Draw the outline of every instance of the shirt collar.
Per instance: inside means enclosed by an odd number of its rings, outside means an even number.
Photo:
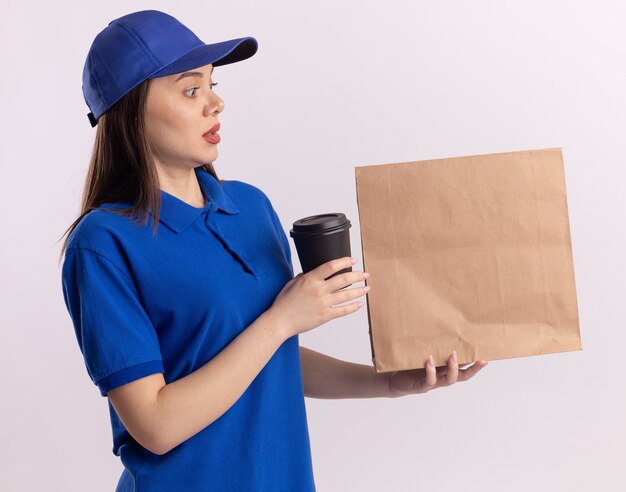
[[[212,175],[201,166],[194,169],[196,175],[206,197],[205,206],[200,208],[194,207],[171,194],[161,189],[161,205],[159,221],[163,223],[178,234],[194,222],[198,217],[207,211],[217,210],[221,210],[229,214],[236,214],[240,212],[225,192],[221,183]]]

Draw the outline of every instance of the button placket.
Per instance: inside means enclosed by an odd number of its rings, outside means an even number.
[[[213,213],[214,215],[218,211],[213,209],[215,204],[212,204],[208,212],[205,217],[205,226],[216,236],[227,252],[241,264],[246,272],[254,276],[258,280],[257,274],[251,262],[245,258],[245,256],[238,252],[231,241],[222,233],[217,224],[212,218]]]

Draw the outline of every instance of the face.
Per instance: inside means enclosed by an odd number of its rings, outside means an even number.
[[[224,102],[213,90],[214,82],[212,78],[213,66],[209,64],[186,72],[150,79],[146,104],[146,129],[148,141],[157,167],[194,168],[214,161],[218,156],[217,143],[211,143],[202,136],[218,122],[218,115],[223,111]]]

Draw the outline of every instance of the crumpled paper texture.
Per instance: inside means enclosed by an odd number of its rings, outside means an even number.
[[[422,368],[431,353],[437,366],[445,366],[452,350],[456,349],[460,365],[481,359],[492,360],[582,350],[580,334],[562,149],[544,149],[354,167],[362,249],[363,269],[371,274],[368,280],[367,310],[373,363],[377,373]]]

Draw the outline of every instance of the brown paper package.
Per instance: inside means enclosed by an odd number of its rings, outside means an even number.
[[[362,250],[363,270],[370,273],[367,311],[373,364],[377,373],[422,368],[431,353],[437,366],[445,366],[452,351],[456,350],[460,366],[479,359],[492,360],[582,350],[580,334],[563,160],[561,148],[544,149],[354,167]]]

